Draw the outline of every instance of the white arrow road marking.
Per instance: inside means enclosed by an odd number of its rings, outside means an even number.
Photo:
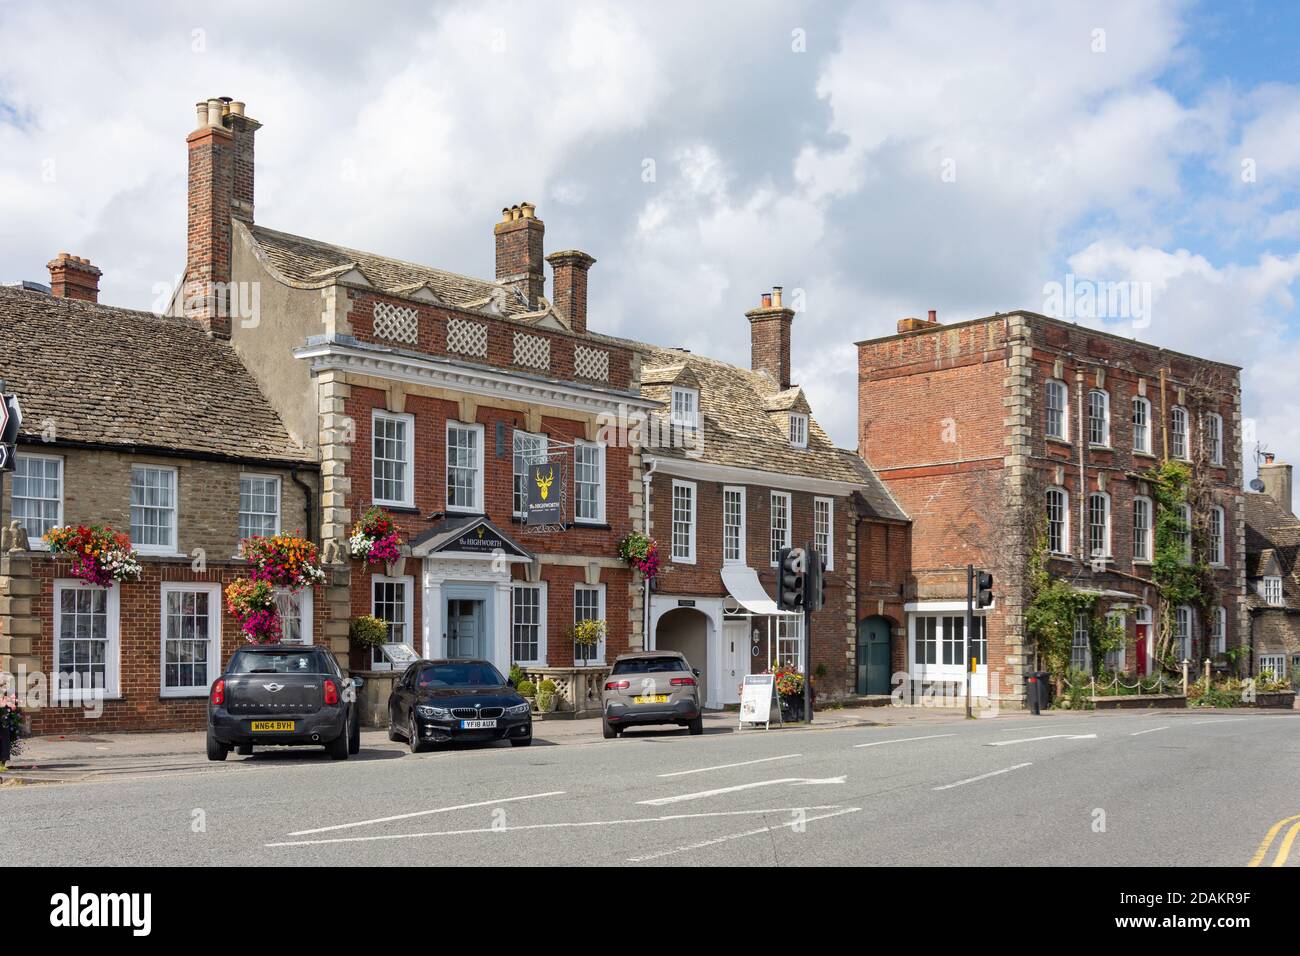
[[[537,794],[502,798],[414,812],[337,825],[291,832],[288,836],[299,836],[408,819],[421,816],[444,813],[461,810],[541,798],[545,797],[563,795],[566,791],[551,791]]]
[[[696,792],[661,798],[638,801],[639,805],[659,806],[704,798],[763,787],[782,784],[801,785],[844,784],[847,777],[841,776],[821,779],[805,778],[782,778]]]
[[[930,735],[926,736],[907,738],[883,740],[854,745],[855,749],[907,742],[936,739],[956,736],[956,734],[950,733],[948,734]]]
[[[932,790],[937,791],[943,791],[1003,774],[1025,767],[1032,766],[1032,762],[1027,762],[999,770],[994,771],[974,777],[961,780],[950,784],[933,787]]]
[[[1130,733],[1130,736],[1136,736],[1169,729],[1168,725],[1160,727],[1152,728],[1136,732]]]
[[[661,778],[669,778],[716,770],[726,769],[762,763],[801,757],[801,753],[769,757],[740,762],[661,774],[656,775]]]
[[[1024,738],[1011,740],[986,743],[985,746],[1003,746],[1017,744],[1021,743],[1064,738],[1073,740],[1092,739],[1096,739],[1097,735],[1093,734],[1061,734],[1049,735],[1031,738]]]
[[[861,811],[859,807],[849,807],[822,814],[789,821],[778,825],[759,828],[739,833],[731,834],[638,857],[628,858],[627,862],[636,863],[654,860],[739,839],[802,825],[819,820],[835,817]]]
[[[267,843],[263,847],[284,847],[386,841],[532,830],[590,828],[737,816],[788,814],[840,810],[840,805],[817,805],[813,806],[664,815],[655,817],[573,822],[558,822],[508,826],[492,826],[451,830],[365,836],[341,837]],[[805,822],[818,818],[803,818]]]

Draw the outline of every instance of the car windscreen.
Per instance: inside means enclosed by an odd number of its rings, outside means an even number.
[[[646,657],[644,658],[634,658],[617,661],[614,665],[612,671],[613,675],[676,672],[689,670],[689,666],[683,659],[676,657]]]
[[[276,673],[286,674],[293,673],[325,673],[324,663],[316,650],[306,650],[301,652],[264,652],[242,651],[236,653],[231,662],[229,674]]]
[[[417,688],[434,688],[496,686],[504,685],[506,681],[493,666],[484,662],[453,662],[427,665],[420,668],[415,683]]]

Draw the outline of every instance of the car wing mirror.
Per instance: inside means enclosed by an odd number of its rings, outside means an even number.
[[[506,684],[512,688],[516,688],[516,682],[512,679],[508,679]]]
[[[692,672],[694,676],[699,677],[701,673],[699,669],[698,668],[694,668],[693,667]]]

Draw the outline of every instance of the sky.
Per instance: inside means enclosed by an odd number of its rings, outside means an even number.
[[[775,284],[796,304],[793,373],[836,442],[856,445],[855,340],[891,333],[898,319],[935,309],[944,323],[1015,309],[1059,312],[1086,324],[1243,367],[1246,478],[1253,477],[1255,441],[1289,461],[1300,459],[1300,321],[1295,302],[1300,264],[1300,4],[1152,2],[609,2],[275,3],[0,3],[0,282],[47,279],[45,264],[58,250],[88,257],[103,270],[101,302],[149,309],[177,279],[185,258],[185,144],[198,99],[231,95],[265,125],[257,135],[257,222],[273,228],[479,276],[493,275],[492,228],[503,206],[530,200],[547,226],[547,251],[579,247],[598,259],[590,274],[590,327],[747,364],[747,311]],[[1065,288],[1132,292],[1128,305],[1091,316],[1082,302],[1051,294]]]

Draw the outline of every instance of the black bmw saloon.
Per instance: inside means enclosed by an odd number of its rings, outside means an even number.
[[[458,741],[491,741],[507,739],[515,746],[528,746],[532,740],[532,722],[529,704],[492,664],[482,660],[453,659],[449,660],[420,660],[409,665],[395,685],[388,702],[390,740],[406,740],[412,752],[422,752],[428,745]]]

